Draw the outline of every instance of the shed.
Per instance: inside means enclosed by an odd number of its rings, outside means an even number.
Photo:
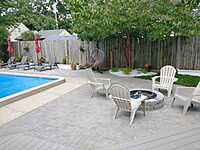
[[[59,29],[55,30],[43,30],[39,31],[39,35],[45,38],[48,38],[50,36],[71,36],[71,34],[64,29]]]
[[[43,48],[45,49],[46,55],[46,56],[49,60],[56,59],[55,61],[58,62],[62,62],[63,59],[68,58],[69,61],[73,63],[79,63],[80,49],[80,41],[77,36],[71,35],[66,36],[58,35],[48,35],[43,41]]]
[[[8,30],[10,34],[10,37],[12,42],[16,42],[17,41],[16,38],[21,36],[21,34],[25,32],[30,31],[23,23],[18,23],[20,24],[17,24],[13,26],[11,26]]]

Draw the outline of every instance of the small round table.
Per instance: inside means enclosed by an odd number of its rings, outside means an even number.
[[[142,95],[143,95],[148,97],[143,101],[142,100],[142,105],[145,106],[145,111],[150,111],[159,109],[163,107],[164,105],[164,95],[161,93],[157,91],[153,91],[148,89],[133,89],[129,90],[130,92],[130,97],[133,101],[134,99],[137,100]]]

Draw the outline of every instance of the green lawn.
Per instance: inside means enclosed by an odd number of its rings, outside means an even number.
[[[178,78],[178,80],[175,84],[181,85],[185,86],[196,87],[197,85],[200,81],[200,77],[187,75],[176,75],[176,78]],[[149,80],[151,80],[153,76],[144,76],[140,77],[135,77],[137,78]]]

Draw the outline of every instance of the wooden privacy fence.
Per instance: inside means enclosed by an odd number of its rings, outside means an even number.
[[[153,69],[159,69],[163,66],[167,64],[170,64],[174,66],[179,69],[200,69],[200,39],[199,37],[189,38],[178,37],[174,37],[172,38],[167,40],[159,41],[151,41],[144,39],[133,39],[132,44],[132,49],[133,47],[131,54],[133,67],[144,67],[145,64],[151,64]],[[99,48],[105,52],[105,63],[104,65],[109,68],[111,64],[113,64],[113,67],[125,67],[125,63],[126,64],[124,51],[125,47],[125,39],[121,38],[114,38],[110,39],[106,39],[99,42]],[[93,45],[94,45],[94,41],[93,43],[89,43]],[[112,63],[111,62],[112,59]]]

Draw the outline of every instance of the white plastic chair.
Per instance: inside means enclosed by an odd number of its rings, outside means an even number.
[[[16,57],[10,57],[8,61],[7,60],[7,64],[12,64],[14,62],[15,58]]]
[[[87,69],[89,79],[88,84],[90,85],[92,92],[92,97],[97,93],[103,93],[107,96],[105,97],[108,98],[109,90],[109,89],[111,85],[111,79],[101,78],[96,78],[92,70],[93,69],[88,68],[90,69]]]
[[[145,100],[146,97],[141,99],[135,100],[134,98],[134,100],[130,98],[130,94],[129,90],[125,87],[119,84],[113,84],[110,89],[110,93],[109,98],[113,100],[117,107],[116,112],[114,116],[114,118],[115,120],[118,114],[120,112],[118,111],[131,112],[130,119],[130,125],[132,125],[135,115],[136,112],[141,105],[142,104],[143,104],[143,111],[145,116],[145,103],[143,103],[141,102]]]
[[[173,66],[168,65],[163,67],[162,67],[160,71],[160,76],[156,76],[152,78],[152,90],[154,91],[156,89],[163,89],[168,91],[168,97],[170,97],[173,87],[174,82],[178,81],[177,80],[177,78],[175,78],[176,70]],[[160,78],[160,82],[158,83],[156,83],[156,79],[157,79]]]
[[[172,102],[172,106],[174,102],[177,99],[181,100],[182,102],[183,100],[183,106],[184,106],[183,110],[183,114],[185,115],[189,107],[192,103],[199,103],[200,105],[200,82],[199,82],[196,88],[190,87],[178,87],[176,88],[176,92],[174,98]],[[185,94],[190,93],[192,93],[189,96]],[[185,91],[186,89],[187,91],[187,92]]]

